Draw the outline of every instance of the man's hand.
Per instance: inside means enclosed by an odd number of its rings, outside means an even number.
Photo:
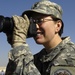
[[[27,16],[25,14],[24,17],[16,16],[14,16],[12,17],[14,22],[14,27],[12,35],[8,34],[7,35],[8,42],[10,43],[12,47],[15,47],[23,44],[26,43],[26,39],[27,33],[30,23]]]

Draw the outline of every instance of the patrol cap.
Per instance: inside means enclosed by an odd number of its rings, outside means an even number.
[[[37,13],[48,15],[52,15],[51,14],[55,16],[57,18],[61,19],[62,21],[62,10],[61,6],[55,3],[48,0],[42,0],[38,2],[37,2],[32,6],[31,10],[26,10],[28,11],[23,12],[22,16],[25,14],[29,17],[33,16],[32,15],[33,12],[34,14]]]

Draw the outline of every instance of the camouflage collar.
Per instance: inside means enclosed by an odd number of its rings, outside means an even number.
[[[45,62],[51,61],[62,51],[60,50],[65,50],[63,49],[66,43],[70,42],[70,37],[66,37],[61,39],[63,39],[63,40],[60,44],[55,47],[56,48],[51,49],[51,52],[47,54],[46,53],[46,49],[45,48],[40,52],[43,54],[41,58],[40,57],[40,61]]]

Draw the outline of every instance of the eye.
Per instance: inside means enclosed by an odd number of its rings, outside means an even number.
[[[30,23],[31,22],[39,24],[37,23],[43,23],[44,21],[44,19],[39,18],[35,19],[31,17],[30,19]]]
[[[40,19],[36,21],[38,22],[36,23],[42,23],[42,20]]]
[[[36,20],[36,23],[43,23],[44,21],[44,19],[40,19]]]

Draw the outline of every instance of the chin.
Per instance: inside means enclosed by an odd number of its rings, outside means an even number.
[[[42,43],[35,42],[38,43],[36,44],[42,45]]]
[[[44,40],[42,39],[38,39],[34,38],[35,42],[38,44],[43,44],[44,42]]]
[[[43,42],[41,41],[36,41],[37,44],[43,44]]]

